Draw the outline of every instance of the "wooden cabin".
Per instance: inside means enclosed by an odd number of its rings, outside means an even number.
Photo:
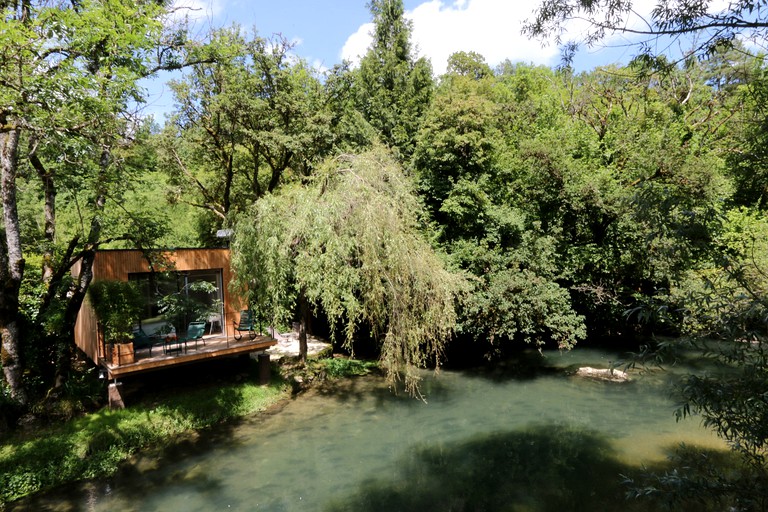
[[[195,293],[188,284],[198,281],[207,281],[215,286],[216,292],[200,299],[208,300],[218,308],[216,313],[205,319],[206,325],[204,338],[192,348],[187,344],[178,350],[134,350],[132,346],[117,349],[104,343],[93,308],[87,297],[80,311],[75,328],[75,340],[78,347],[104,371],[109,379],[116,379],[122,376],[215,358],[262,352],[277,343],[272,337],[256,332],[244,335],[236,329],[241,310],[247,308],[241,299],[233,295],[229,286],[233,278],[229,249],[181,249],[159,252],[160,266],[156,261],[152,266],[143,252],[138,250],[105,250],[97,252],[93,268],[93,282],[104,280],[137,281],[147,297],[145,310],[137,327],[150,336],[168,326],[159,311],[157,299],[158,293]],[[185,325],[172,326],[178,330],[184,330]],[[77,266],[73,271],[77,275],[80,270]]]

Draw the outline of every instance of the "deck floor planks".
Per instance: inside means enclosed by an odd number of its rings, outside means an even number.
[[[128,364],[116,365],[101,359],[100,366],[106,369],[109,379],[115,379],[125,376],[169,367],[183,364],[187,364],[215,358],[235,356],[265,350],[277,344],[276,340],[269,336],[258,336],[252,340],[245,336],[239,340],[221,335],[204,336],[205,346],[199,339],[195,349],[194,343],[188,343],[186,352],[183,350],[167,354],[158,346],[153,349],[154,355],[150,357],[148,348],[137,350],[134,354],[135,362]]]

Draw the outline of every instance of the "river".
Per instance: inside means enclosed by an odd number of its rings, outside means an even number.
[[[297,511],[503,510],[517,511],[614,510],[644,510],[643,504],[624,502],[623,475],[660,462],[681,442],[718,448],[724,445],[694,419],[675,422],[674,403],[669,394],[670,373],[637,374],[630,383],[611,383],[582,379],[557,370],[582,365],[609,365],[615,354],[580,348],[568,353],[546,353],[541,368],[520,373],[526,362],[490,370],[426,373],[421,386],[425,402],[392,392],[378,377],[357,378],[300,395],[274,414],[257,416],[201,435],[157,456],[142,456],[115,478],[48,495],[17,505],[19,510],[150,511]]]

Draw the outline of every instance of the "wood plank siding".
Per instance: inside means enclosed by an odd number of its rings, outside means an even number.
[[[230,249],[179,249],[161,253],[167,264],[161,269],[155,268],[155,270],[189,271],[210,270],[221,270],[223,285],[223,310],[222,327],[226,336],[230,338],[233,334],[233,322],[239,319],[239,311],[245,307],[238,297],[233,296],[229,288],[233,275],[230,264]],[[142,252],[137,250],[106,250],[97,252],[93,269],[93,281],[112,280],[127,281],[130,274],[151,272],[149,263]],[[98,340],[98,332],[95,314],[87,297],[79,313],[75,329],[75,342],[95,363],[106,356]],[[75,275],[79,274],[80,269],[78,265],[72,270]]]

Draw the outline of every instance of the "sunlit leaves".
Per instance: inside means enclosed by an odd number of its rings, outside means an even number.
[[[488,284],[477,292],[466,315],[468,319],[464,330],[488,333],[490,345],[498,344],[504,340],[514,340],[540,346],[553,341],[559,349],[570,349],[580,340],[586,338],[586,329],[583,316],[574,313],[570,305],[571,300],[568,291],[557,284],[530,271],[514,268],[493,273],[488,280]],[[497,352],[502,350],[496,347]]]
[[[252,304],[266,314],[269,322],[289,321],[296,300],[301,295],[326,314],[347,348],[353,349],[356,332],[363,324],[380,344],[382,362],[393,379],[404,371],[408,390],[414,391],[418,379],[415,369],[429,363],[440,363],[445,344],[455,325],[454,301],[462,286],[460,278],[446,270],[445,265],[424,239],[419,229],[420,208],[408,180],[389,155],[378,149],[361,155],[344,155],[328,162],[307,186],[296,184],[257,202],[251,210],[238,218],[233,245],[233,261],[240,285],[249,290]]]
[[[175,186],[171,193],[172,199],[204,209],[216,216],[219,223],[224,222],[231,211],[238,211],[284,182],[310,173],[316,159],[331,146],[330,115],[325,108],[323,91],[320,82],[308,65],[291,54],[291,43],[279,37],[268,39],[257,36],[248,37],[235,27],[216,31],[207,45],[191,49],[192,58],[203,62],[190,67],[181,78],[170,83],[177,103],[176,110],[158,140],[162,166]]]
[[[94,116],[104,115],[117,109],[126,107],[127,101],[140,97],[135,80],[149,73],[147,65],[150,52],[162,29],[158,19],[162,8],[154,2],[140,3],[111,0],[98,2],[82,2],[78,10],[45,5],[33,5],[34,16],[24,22],[8,15],[0,21],[0,45],[3,49],[0,79],[4,86],[0,90],[0,111],[25,118],[24,125],[31,126],[44,122],[51,128],[69,129],[87,122],[95,122]]]
[[[378,133],[381,141],[401,153],[402,157],[409,157],[413,150],[414,138],[424,111],[429,104],[433,87],[431,65],[425,58],[414,59],[410,42],[411,22],[405,18],[402,0],[375,0],[369,3],[374,25],[373,43],[361,60],[359,69],[355,76],[355,105],[364,118]]]

